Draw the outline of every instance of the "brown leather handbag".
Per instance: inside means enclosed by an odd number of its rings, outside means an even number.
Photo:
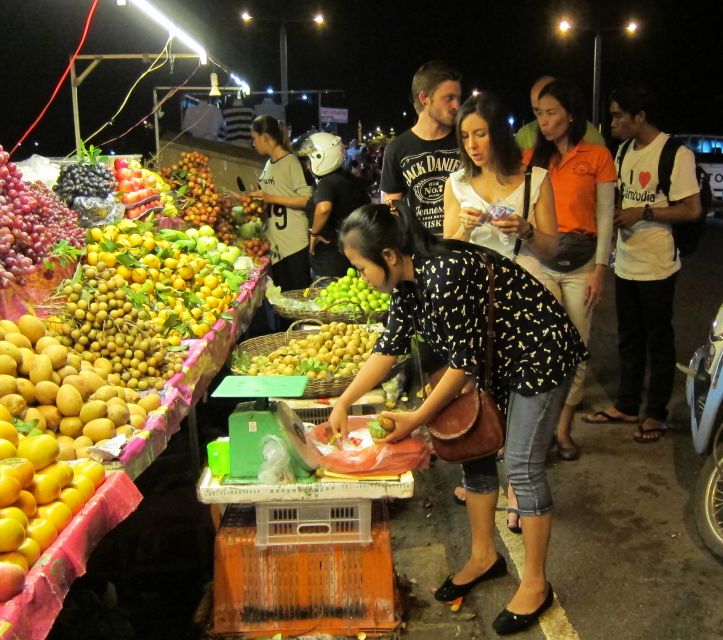
[[[441,460],[452,463],[459,463],[484,457],[495,454],[503,447],[505,439],[505,424],[504,419],[492,396],[488,392],[492,368],[494,341],[494,270],[487,256],[483,256],[489,276],[487,328],[487,337],[485,355],[484,389],[471,391],[460,394],[447,405],[429,422],[428,427],[435,453]],[[443,375],[445,368],[430,375],[430,383],[433,387]],[[418,364],[421,372],[421,363],[418,358]],[[425,400],[428,395],[423,392]]]

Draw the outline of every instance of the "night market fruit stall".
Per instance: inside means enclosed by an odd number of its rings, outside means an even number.
[[[132,513],[142,498],[133,481],[162,451],[204,393],[263,300],[266,265],[262,238],[247,252],[238,228],[246,222],[232,210],[250,203],[233,194],[217,192],[203,153],[185,153],[178,165],[156,174],[129,158],[103,159],[92,149],[74,162],[63,162],[54,185],[23,182],[21,171],[0,147],[0,602],[0,623],[4,632],[31,639],[46,637],[74,578],[83,574],[91,550],[107,532]],[[220,241],[213,224],[220,226],[225,242]]]

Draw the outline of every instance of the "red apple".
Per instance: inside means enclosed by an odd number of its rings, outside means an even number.
[[[128,167],[128,161],[124,158],[116,158],[114,162],[114,167],[116,171],[116,172],[121,169],[127,169]]]

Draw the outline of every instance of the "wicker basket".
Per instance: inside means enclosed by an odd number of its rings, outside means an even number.
[[[310,308],[295,308],[281,304],[272,303],[273,308],[279,316],[292,320],[297,320],[313,318],[323,323],[329,323],[334,321],[351,323],[376,322],[385,323],[388,315],[387,311],[364,311],[356,302],[342,300],[334,304],[348,304],[357,306],[357,310],[332,311],[327,309],[323,310]],[[334,278],[324,277],[316,280],[306,289],[284,291],[282,296],[296,302],[312,301],[318,298],[320,291],[323,287],[316,286],[322,281],[336,279]]]
[[[244,375],[243,371],[234,366],[233,360],[245,353],[250,358],[257,356],[265,356],[282,346],[288,345],[292,339],[302,339],[318,332],[311,330],[294,330],[295,321],[286,332],[270,334],[249,339],[241,343],[235,348],[231,357],[230,370],[237,375]],[[302,397],[307,398],[315,398],[338,397],[345,391],[355,376],[341,376],[320,380],[316,379],[308,381],[306,388]],[[388,374],[388,378],[393,376],[403,368],[405,360],[399,360]],[[305,318],[302,322],[322,324],[318,320]]]

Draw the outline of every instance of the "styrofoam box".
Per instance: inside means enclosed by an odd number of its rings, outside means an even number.
[[[210,470],[205,467],[197,485],[197,497],[200,502],[208,504],[221,504],[316,500],[331,500],[353,498],[366,498],[370,499],[395,498],[403,499],[412,497],[414,493],[414,478],[411,471],[406,472],[397,480],[332,481],[320,480],[316,482],[293,484],[247,484],[229,485],[221,484],[221,478],[212,476]]]

